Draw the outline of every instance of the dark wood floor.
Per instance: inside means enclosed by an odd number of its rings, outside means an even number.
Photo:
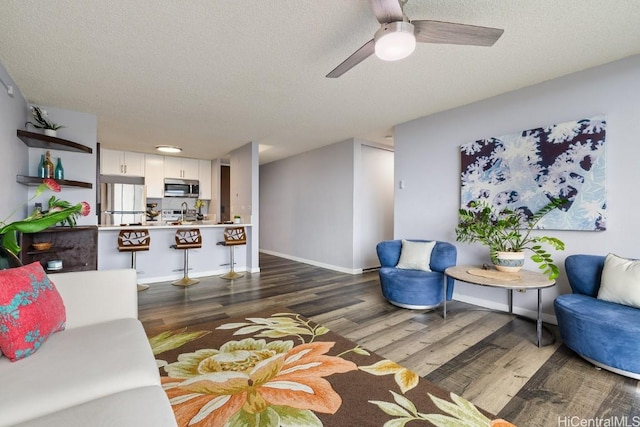
[[[324,325],[386,358],[396,361],[429,380],[520,426],[623,425],[640,425],[640,397],[639,382],[594,367],[563,346],[559,341],[539,349],[535,344],[535,327],[533,323],[508,314],[493,312],[455,301],[448,308],[447,320],[443,320],[441,311],[407,310],[392,306],[381,296],[377,272],[368,272],[361,275],[348,275],[268,255],[260,254],[261,273],[246,276],[231,282],[217,277],[205,278],[198,285],[185,289],[175,287],[167,283],[152,284],[149,290],[139,293],[139,315],[149,333],[155,333],[166,328],[243,315],[271,307],[286,307]],[[557,336],[555,325],[546,326]],[[625,421],[629,424],[612,424]]]

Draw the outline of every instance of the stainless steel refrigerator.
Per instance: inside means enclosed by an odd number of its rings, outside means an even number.
[[[143,224],[145,221],[146,207],[146,189],[145,185],[137,184],[113,183],[106,183],[104,182],[100,184],[100,207],[101,211],[100,220],[100,225],[122,225]]]

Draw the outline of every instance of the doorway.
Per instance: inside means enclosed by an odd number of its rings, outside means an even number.
[[[380,266],[376,250],[376,246],[380,241],[393,239],[394,211],[394,154],[392,150],[363,145],[361,145],[361,174],[362,190],[358,195],[359,202],[361,207],[359,224],[360,228],[360,240],[362,259],[362,269],[376,268]]]
[[[221,165],[220,182],[220,222],[230,221],[230,166],[226,165]]]

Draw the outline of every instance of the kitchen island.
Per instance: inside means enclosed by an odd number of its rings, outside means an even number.
[[[190,224],[174,225],[170,224],[133,226],[98,226],[98,269],[102,270],[126,268],[130,267],[131,259],[131,254],[127,252],[119,252],[117,248],[117,239],[120,229],[148,229],[151,237],[150,250],[138,253],[136,260],[138,275],[138,282],[143,284],[156,282],[171,281],[181,278],[183,274],[184,251],[170,248],[175,242],[175,235],[176,229],[199,228],[202,236],[202,249],[189,249],[189,277],[196,278],[200,277],[222,275],[229,271],[230,253],[228,247],[217,245],[217,243],[224,240],[223,235],[225,227],[244,226],[247,234],[247,245],[235,246],[235,270],[239,272],[247,272],[254,273],[259,272],[259,265],[251,265],[251,238],[252,228],[251,224],[220,224],[196,221]]]

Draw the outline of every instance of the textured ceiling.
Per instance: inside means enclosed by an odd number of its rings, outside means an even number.
[[[404,10],[411,19],[429,19],[503,28],[505,33],[492,48],[419,43],[413,55],[399,62],[385,62],[372,56],[336,80],[324,76],[374,35],[378,25],[366,0],[80,0],[1,0],[0,5],[0,60],[29,102],[98,115],[98,140],[104,147],[152,153],[157,144],[182,145],[184,156],[212,159],[225,156],[232,150],[253,140],[261,144],[261,164],[353,137],[384,142],[393,125],[640,53],[640,0],[409,0]]]

